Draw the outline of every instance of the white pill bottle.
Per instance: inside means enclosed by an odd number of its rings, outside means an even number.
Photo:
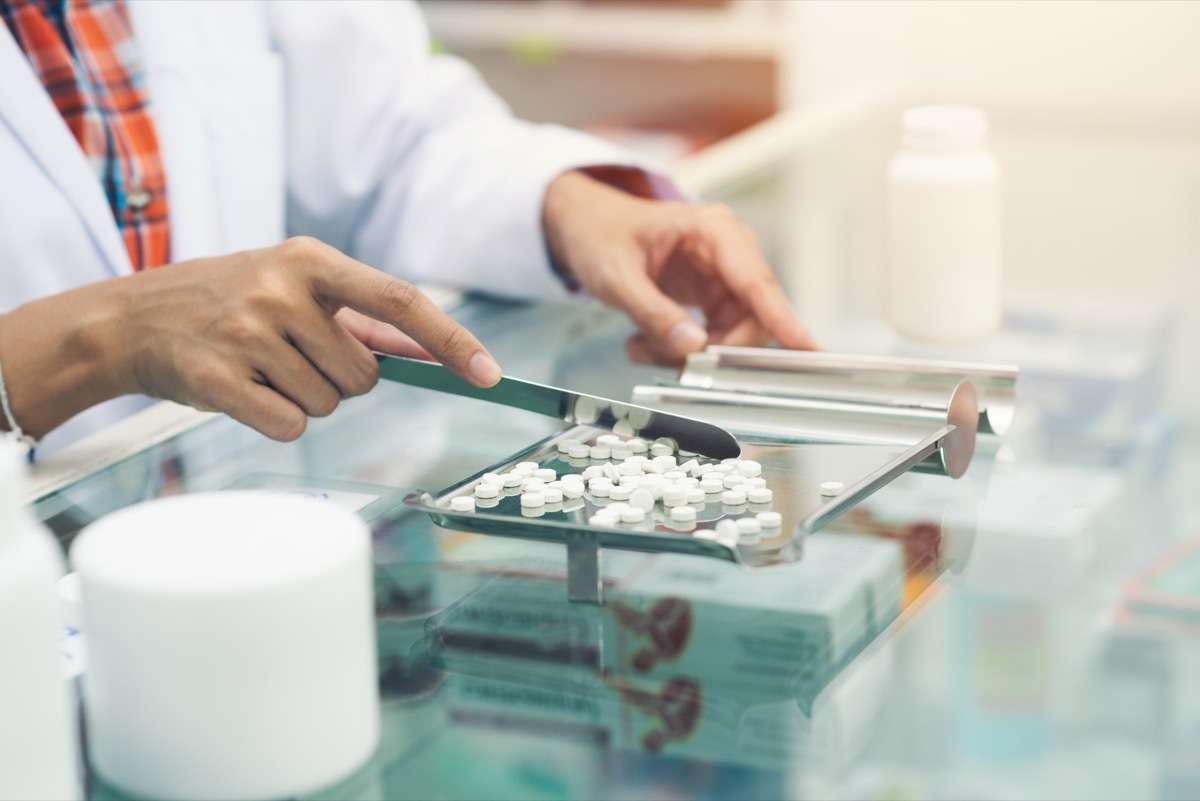
[[[956,343],[981,339],[998,330],[1001,314],[1001,171],[999,163],[987,147],[988,118],[980,108],[958,105],[937,105],[911,108],[902,115],[901,148],[888,165],[887,180],[888,316],[895,330],[905,338],[927,342]]]
[[[63,557],[55,538],[24,508],[25,475],[24,448],[0,435],[0,800],[76,799],[81,796],[78,768],[78,735],[72,686],[66,676],[61,646],[62,608],[54,586],[63,574]]]

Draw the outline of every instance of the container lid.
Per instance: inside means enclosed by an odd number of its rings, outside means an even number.
[[[149,501],[109,514],[86,527],[71,546],[70,563],[85,576],[85,584],[98,581],[131,594],[228,596],[302,584],[350,561],[369,559],[370,535],[365,524],[353,513],[327,502],[260,491],[228,491],[177,496]]]
[[[903,113],[901,122],[903,145],[923,150],[948,150],[984,146],[988,125],[986,114],[981,108],[965,105],[930,105],[911,108]]]

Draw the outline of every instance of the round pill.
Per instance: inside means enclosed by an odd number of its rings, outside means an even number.
[[[591,489],[600,486],[607,486],[611,487],[613,483],[607,476],[598,476],[592,478],[587,481],[587,486]]]
[[[540,492],[526,492],[521,495],[520,501],[521,507],[537,507],[544,506],[546,501],[544,494]]]
[[[622,444],[611,446],[611,458],[615,460],[623,460],[632,455],[632,450],[626,445],[622,443]]]
[[[687,478],[687,474],[685,472],[678,470],[669,470],[663,473],[664,478],[673,482],[677,482],[681,479]]]
[[[634,438],[627,440],[626,444],[630,447],[634,454],[639,454],[647,452],[648,448],[648,444],[645,440],[638,438]]]
[[[615,500],[622,501],[626,501],[630,499],[635,487],[628,484],[614,485],[609,492],[609,497]]]
[[[732,545],[736,544],[739,536],[738,527],[735,521],[726,517],[718,522],[715,529],[716,539],[725,544]]]
[[[682,505],[686,503],[687,493],[687,488],[672,484],[663,487],[662,494],[662,499],[665,506],[674,507]]]
[[[671,510],[670,514],[673,521],[680,522],[694,522],[696,519],[696,510],[690,506],[674,506]]]
[[[706,504],[706,494],[704,490],[698,487],[689,487],[687,491],[686,500],[687,504]]]
[[[677,465],[677,459],[672,455],[660,455],[654,457],[652,461],[655,463],[662,465],[664,472],[674,470]]]
[[[691,488],[699,485],[699,480],[690,476],[688,476],[681,479],[677,479],[675,483]]]
[[[621,511],[620,516],[621,523],[639,523],[644,521],[646,516],[646,510],[636,506],[629,506]]]
[[[844,486],[843,482],[833,481],[822,482],[820,486],[820,495],[830,497],[839,495],[844,490]]]
[[[723,492],[725,488],[723,482],[718,479],[705,478],[699,484],[699,488],[708,494],[715,494]]]
[[[763,487],[750,488],[747,492],[747,497],[750,503],[762,504],[771,503],[773,499],[773,493],[770,489]]]
[[[610,458],[611,454],[611,450],[609,446],[603,445],[595,445],[590,448],[589,457],[594,460],[605,460]]]
[[[605,475],[611,482],[616,483],[619,481],[621,475],[614,465],[606,462],[602,467]]]
[[[641,464],[642,471],[647,474],[653,473],[655,474],[662,475],[665,471],[663,465],[655,461],[646,461]]]
[[[637,463],[624,462],[616,466],[617,473],[622,476],[637,476],[642,474],[642,467]]]
[[[451,498],[450,506],[453,511],[464,512],[474,511],[476,506],[474,497],[462,495]]]
[[[721,464],[731,466],[735,468],[740,464],[742,460],[736,457],[729,457],[721,460]]]
[[[761,477],[747,477],[741,486],[745,488],[766,487],[766,480]]]
[[[723,476],[735,472],[736,470],[735,466],[724,464],[716,464],[712,466],[711,473]]]
[[[699,462],[695,459],[690,459],[679,465],[678,469],[688,475],[694,475],[696,470],[699,468]]]
[[[655,500],[653,493],[649,489],[641,488],[637,488],[631,494],[629,500],[630,505],[641,509],[648,512],[654,508]]]
[[[632,488],[636,488],[639,482],[640,476],[621,475],[616,485],[626,485]]]
[[[499,496],[500,488],[493,484],[485,483],[480,483],[475,486],[474,493],[477,498],[495,498]]]
[[[575,499],[582,497],[584,493],[584,488],[582,484],[573,482],[571,483],[564,483],[561,489],[564,498]]]
[[[589,525],[604,527],[612,527],[618,522],[618,518],[616,518],[610,514],[601,514],[597,514],[592,516],[588,519]]]
[[[735,473],[730,473],[732,474],[725,475],[723,479],[723,485],[728,489],[732,489],[738,487],[744,483],[745,478],[739,474]]]
[[[746,503],[747,499],[746,493],[739,489],[731,489],[723,492],[721,498],[723,504],[731,506],[738,506]]]
[[[521,486],[522,490],[527,491],[542,491],[545,487],[545,482],[540,479],[533,477],[523,479]]]
[[[762,523],[755,517],[744,517],[736,520],[736,524],[740,535],[759,534],[762,529]]]
[[[600,445],[606,445],[611,446],[622,441],[620,437],[613,434],[604,434],[606,435],[601,435],[596,438],[596,443]]]
[[[518,462],[514,467],[514,470],[520,471],[529,470],[531,471],[539,468],[539,464],[536,462],[530,461]]]
[[[557,479],[557,473],[554,469],[548,468],[542,468],[535,470],[534,477],[546,482],[550,482]]]
[[[504,479],[502,475],[492,472],[487,472],[482,475],[480,479],[480,483],[487,483],[502,487],[504,484]]]
[[[561,440],[556,444],[556,448],[559,453],[569,453],[570,449],[574,443],[569,440]]]
[[[762,469],[760,462],[750,460],[741,460],[737,466],[738,473],[746,477],[755,477],[761,475]]]
[[[764,529],[770,529],[779,528],[782,523],[782,515],[778,512],[770,511],[768,512],[759,512],[756,516]]]
[[[654,444],[656,444],[671,448],[673,452],[677,447],[677,443],[672,439],[668,437],[660,437],[654,440]]]
[[[714,465],[710,463],[705,463],[699,465],[693,472],[695,476],[702,477],[713,470]]]
[[[652,457],[673,456],[674,454],[674,449],[670,446],[656,442],[650,446],[649,451]]]
[[[587,458],[590,453],[590,448],[587,444],[579,443],[571,444],[568,454],[571,458]]]
[[[514,472],[509,472],[502,475],[503,485],[506,488],[519,487],[525,477],[518,473]]]
[[[546,504],[559,503],[563,502],[564,494],[560,488],[552,488],[548,487],[542,491],[543,497]]]
[[[578,473],[567,473],[560,476],[558,480],[564,483],[569,483],[574,482],[583,483],[585,480],[583,475]]]
[[[581,477],[586,481],[590,480],[594,478],[604,476],[603,468],[599,465],[593,465],[588,467],[582,472]]]
[[[709,540],[717,540],[717,534],[713,529],[701,528],[703,529],[698,529],[693,532],[693,536],[698,539]]]

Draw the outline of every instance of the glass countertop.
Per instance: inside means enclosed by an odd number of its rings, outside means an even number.
[[[995,148],[1005,167],[1007,303],[1004,331],[983,344],[933,350],[896,340],[882,320],[882,170],[894,144],[896,109],[883,108],[714,193],[753,223],[798,304],[829,350],[1015,362],[1022,367],[1016,422],[1007,439],[982,446],[965,477],[906,474],[806,541],[801,562],[765,571],[687,555],[605,552],[605,605],[568,604],[562,546],[443,530],[401,501],[413,489],[441,490],[563,428],[551,419],[386,383],[313,425],[297,443],[273,443],[225,418],[214,418],[46,495],[34,507],[65,543],[85,524],[116,508],[161,495],[251,486],[322,493],[357,507],[373,530],[383,734],[380,750],[362,771],[317,797],[410,799],[837,798],[1194,798],[1200,795],[1200,445],[1191,351],[1200,344],[1194,321],[1174,300],[1197,297],[1200,141],[1168,131],[1081,130],[995,114]],[[622,350],[630,325],[613,312],[582,302],[518,304],[475,297],[454,310],[514,376],[623,399],[636,384],[674,377],[669,369],[631,365]],[[119,797],[93,779],[91,798]]]

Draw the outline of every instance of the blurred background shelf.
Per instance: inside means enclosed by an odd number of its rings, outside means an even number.
[[[673,2],[598,2],[594,0],[493,0],[481,3],[470,0],[426,0],[423,9],[439,40],[451,48],[503,48],[521,50],[543,48],[611,54],[615,53],[684,59],[711,58],[773,58],[787,41],[779,22],[786,14],[786,3],[762,4],[736,0],[677,0]]]

